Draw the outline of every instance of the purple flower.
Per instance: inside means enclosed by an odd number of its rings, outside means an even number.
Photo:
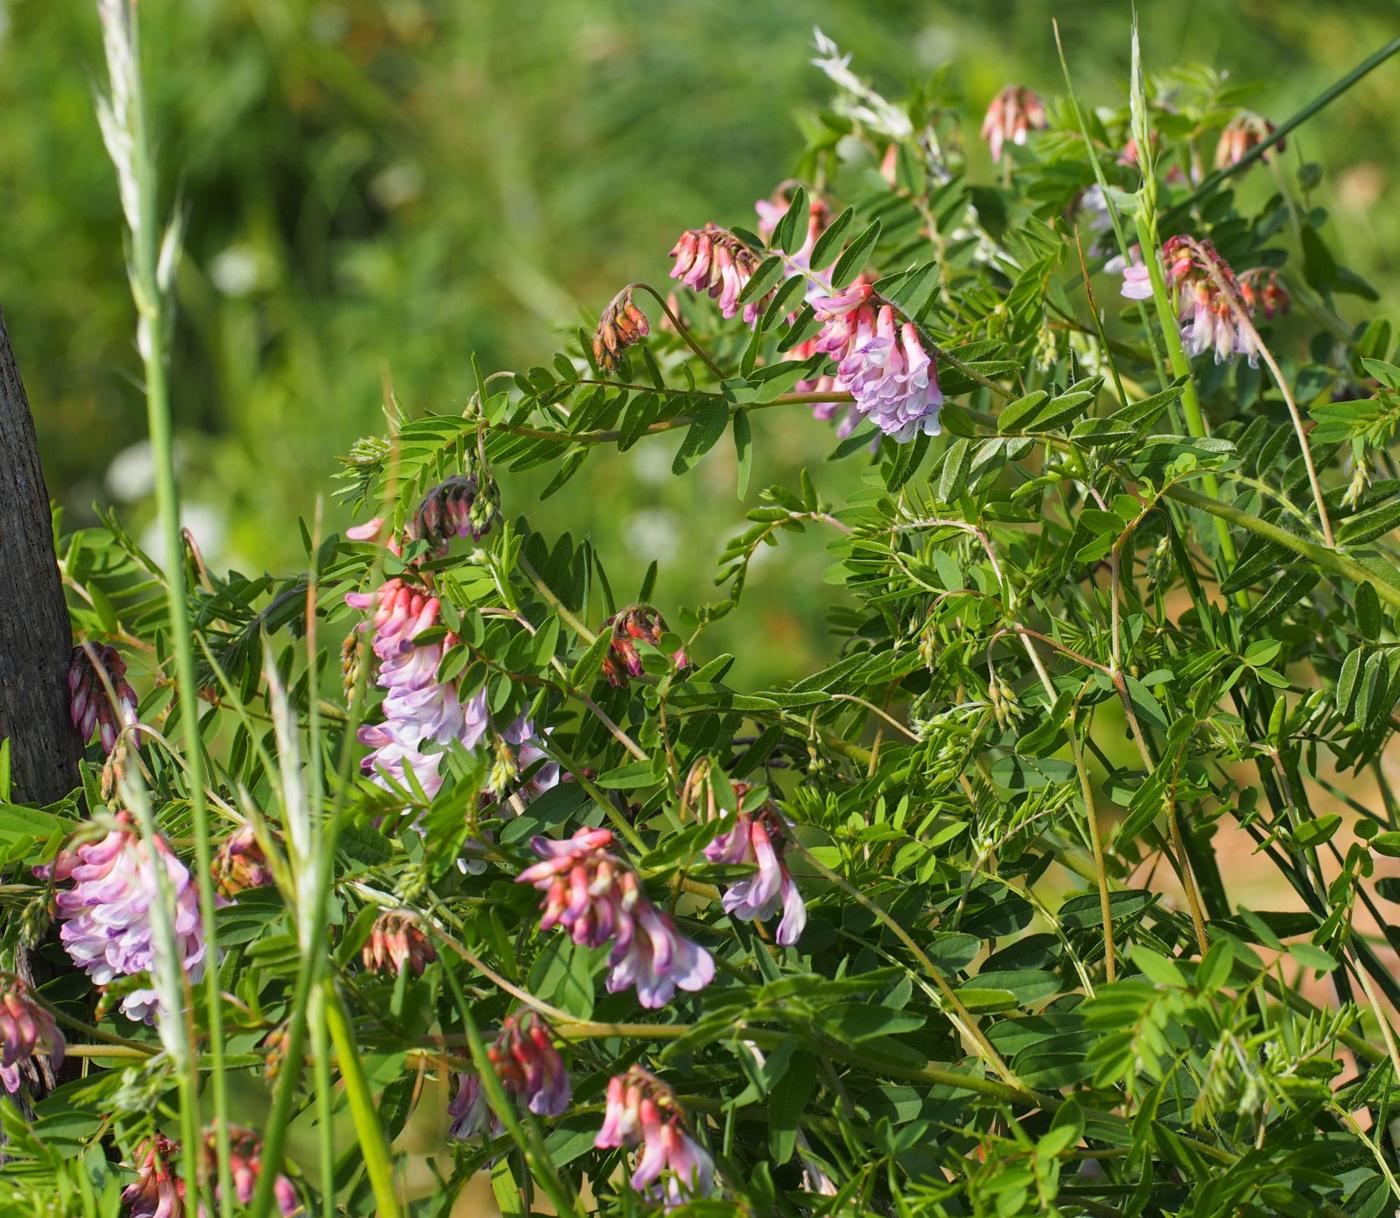
[[[1140,247],[1134,246],[1131,251],[1134,261],[1128,262],[1120,255],[1110,259],[1105,268],[1111,272],[1122,272],[1124,281],[1120,291],[1124,298],[1141,301],[1151,299],[1153,294],[1150,269],[1146,264],[1140,261]]]
[[[845,356],[838,365],[838,379],[855,397],[855,409],[900,443],[922,434],[939,434],[939,413],[943,400],[934,363],[923,347],[913,323],[897,325],[891,305],[881,306],[872,329],[866,316],[859,319]]]
[[[790,946],[796,943],[806,925],[806,911],[802,897],[784,859],[788,829],[777,809],[770,802],[752,813],[743,810],[741,784],[735,784],[740,801],[734,828],[711,841],[704,849],[705,857],[712,863],[736,865],[747,864],[758,868],[751,877],[730,886],[723,898],[723,907],[731,916],[743,920],[763,921],[773,916],[781,905],[783,912],[775,937],[780,946]]]
[[[448,1106],[449,1134],[455,1140],[466,1141],[483,1134],[489,1137],[498,1136],[504,1128],[490,1108],[479,1078],[475,1071],[465,1071],[458,1075],[458,1091]]]
[[[159,892],[150,846],[130,827],[129,817],[124,812],[117,817],[120,824],[99,841],[61,852],[51,868],[40,869],[58,883],[71,882],[72,887],[56,894],[55,903],[61,926],[60,939],[71,958],[101,987],[121,977],[152,971],[154,964],[150,907]],[[181,970],[193,982],[203,977],[205,949],[197,897],[189,873],[158,836],[154,841],[155,854],[165,868],[176,901],[174,929]],[[145,988],[126,993],[120,1006],[132,1020],[152,1022],[160,1004],[155,989]]]
[[[709,1196],[715,1191],[714,1166],[711,1156],[687,1129],[682,1110],[668,1086],[640,1067],[633,1065],[626,1074],[613,1076],[609,1082],[604,1122],[594,1141],[598,1149],[643,1147],[630,1180],[633,1189],[671,1209],[695,1198]]]
[[[506,1019],[494,1044],[488,1048],[488,1056],[506,1092],[524,1101],[531,1112],[544,1116],[559,1116],[566,1110],[571,1098],[571,1082],[563,1061],[553,1043],[548,1026],[532,1011],[519,1017],[511,1016]]]
[[[396,578],[388,581],[374,594],[347,593],[346,602],[359,609],[373,608],[373,650],[380,663],[378,685],[387,691],[381,706],[382,722],[362,725],[356,738],[372,750],[361,766],[380,786],[408,786],[410,772],[429,799],[442,787],[441,763],[444,751],[454,740],[469,750],[477,745],[489,725],[485,689],[463,703],[454,685],[437,680],[437,671],[447,648],[455,641],[450,635],[435,642],[418,644],[415,638],[438,623],[440,604],[437,598]]]
[[[55,1068],[62,1065],[66,1045],[65,1040],[49,1012],[31,997],[24,982],[17,978],[0,979],[0,1083],[12,1094],[19,1090],[21,1081],[20,1064],[28,1062],[37,1053],[49,1053]]]
[[[563,842],[537,837],[530,843],[542,861],[524,870],[516,881],[530,884],[545,894],[540,930],[563,926],[578,945],[596,947],[612,941],[607,989],[612,993],[634,986],[641,1005],[654,1009],[665,1005],[677,990],[700,991],[714,978],[714,961],[707,951],[680,934],[671,919],[651,902],[633,870],[606,849],[614,839],[607,829],[582,829]]]
[[[138,702],[134,691],[125,677],[126,667],[116,649],[110,645],[90,643],[73,648],[68,676],[71,721],[84,743],[91,739],[95,731],[99,734],[104,752],[111,753],[122,730],[137,723]],[[133,732],[133,740],[139,744],[139,736]]]

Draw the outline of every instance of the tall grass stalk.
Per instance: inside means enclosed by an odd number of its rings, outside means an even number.
[[[176,675],[195,844],[196,882],[206,947],[205,1000],[218,1179],[223,1196],[233,1196],[229,1167],[228,1106],[215,899],[211,869],[212,855],[199,724],[199,701],[195,678],[173,444],[166,357],[170,317],[169,296],[180,251],[180,223],[173,220],[161,237],[158,219],[158,182],[142,85],[137,7],[132,0],[98,0],[111,94],[97,98],[98,117],[107,149],[116,167],[123,211],[130,234],[127,269],[138,316],[137,338],[144,369],[149,436],[152,449],[158,516],[166,560],[167,609],[174,648]],[[187,1098],[198,1128],[197,1093]],[[186,1162],[196,1158],[197,1146],[186,1145]]]

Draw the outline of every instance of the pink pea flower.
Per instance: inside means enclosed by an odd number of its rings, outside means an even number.
[[[1249,151],[1272,135],[1276,129],[1274,124],[1262,116],[1247,110],[1243,110],[1230,119],[1222,131],[1215,153],[1215,165],[1217,169],[1224,169],[1239,163]],[[1276,147],[1280,151],[1285,149],[1287,141],[1280,139]],[[1259,159],[1267,162],[1269,154],[1264,152]]]
[[[425,934],[412,918],[401,912],[391,910],[383,913],[375,920],[369,937],[362,951],[362,961],[367,971],[398,975],[409,969],[416,976],[421,976],[429,963],[437,959],[436,951]]]
[[[489,726],[485,690],[464,702],[453,684],[437,680],[437,671],[448,647],[455,641],[450,635],[430,643],[417,644],[417,637],[438,623],[440,607],[437,597],[396,577],[385,582],[375,594],[348,593],[345,602],[358,609],[373,609],[373,650],[379,661],[378,685],[387,691],[380,709],[383,721],[361,725],[357,739],[372,750],[362,762],[362,768],[380,786],[407,786],[409,770],[430,799],[438,792],[444,780],[440,770],[444,749],[454,741],[469,749],[475,747]]]
[[[122,977],[151,971],[155,965],[150,908],[159,893],[151,847],[136,834],[126,813],[120,813],[117,825],[102,840],[62,851],[51,866],[37,871],[72,887],[58,892],[55,899],[61,942],[71,958],[100,987]],[[205,965],[205,947],[197,895],[187,870],[158,836],[154,841],[154,853],[164,867],[176,900],[174,932],[182,969],[192,982],[202,978]],[[160,1007],[157,991],[146,987],[125,994],[120,1009],[132,1020],[152,1022]]]
[[[126,1187],[121,1194],[120,1201],[126,1207],[130,1218],[183,1218],[185,1189],[183,1178],[172,1169],[171,1162],[179,1146],[157,1132],[139,1148],[140,1164],[137,1170],[137,1179]]]
[[[679,933],[670,917],[651,903],[634,871],[606,849],[612,844],[612,833],[605,829],[582,829],[564,842],[535,837],[530,844],[542,860],[522,872],[516,879],[543,892],[541,931],[562,925],[578,945],[596,947],[612,941],[607,989],[613,993],[634,986],[641,1006],[653,1009],[666,1005],[677,989],[696,992],[711,983],[715,963],[707,951]]]
[[[717,837],[704,848],[705,857],[712,863],[734,865],[747,864],[757,868],[752,876],[730,886],[723,897],[723,908],[732,916],[741,920],[764,921],[772,917],[780,907],[784,912],[774,938],[781,946],[791,946],[798,941],[807,919],[805,904],[784,858],[788,828],[777,808],[769,802],[751,813],[742,807],[747,784],[737,783],[734,787],[740,803],[733,829]]]
[[[251,888],[269,887],[275,882],[269,863],[251,827],[245,826],[222,840],[216,853],[212,868],[217,891],[226,898],[233,898],[239,893]]]
[[[245,1206],[251,1201],[263,1168],[261,1159],[263,1139],[254,1131],[238,1126],[230,1125],[230,1172],[238,1204]],[[300,1208],[294,1185],[285,1174],[279,1173],[274,1182],[273,1194],[280,1213],[286,1218],[297,1213]],[[212,1168],[216,1153],[216,1136],[211,1128],[205,1135],[205,1151]],[[199,1218],[207,1218],[201,1205]],[[219,1195],[216,1188],[216,1199],[223,1200]]]
[[[138,698],[125,676],[126,667],[115,647],[97,642],[73,648],[68,675],[71,722],[85,743],[97,732],[105,753],[111,753],[122,730],[137,723]],[[116,702],[108,695],[109,683]],[[133,733],[133,741],[139,744],[139,736]]]
[[[1035,92],[1023,86],[1007,85],[995,96],[988,109],[981,130],[981,137],[988,142],[993,162],[1000,162],[1005,142],[1024,146],[1029,130],[1044,130],[1048,124],[1043,102]]]
[[[629,1183],[634,1190],[662,1204],[668,1210],[715,1192],[714,1163],[707,1150],[689,1133],[682,1110],[670,1088],[636,1064],[625,1074],[613,1076],[609,1082],[604,1122],[595,1139],[596,1148],[642,1148]]]
[[[732,318],[738,310],[738,296],[758,268],[759,260],[745,244],[727,230],[709,223],[702,229],[686,230],[670,252],[674,262],[670,276],[697,292],[706,292],[717,301],[722,317]],[[751,300],[743,306],[744,321],[752,326],[766,306],[770,293],[759,300]]]
[[[17,978],[0,978],[0,1082],[10,1094],[18,1092],[21,1082],[21,1064],[33,1071],[29,1060],[38,1053],[48,1053],[56,1070],[63,1063],[66,1041],[49,1012],[34,1000],[24,982]]]

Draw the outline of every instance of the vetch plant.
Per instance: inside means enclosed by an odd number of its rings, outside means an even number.
[[[1126,105],[1042,79],[976,97],[944,73],[893,102],[820,32],[814,60],[836,94],[809,126],[798,178],[761,185],[754,216],[698,216],[672,247],[635,250],[636,276],[537,366],[486,373],[473,359],[458,406],[390,399],[386,434],[355,443],[338,480],[342,531],[323,502],[308,503],[304,569],[279,576],[210,571],[181,538],[170,439],[169,339],[180,223],[162,231],[133,4],[101,0],[111,81],[99,111],[125,215],[167,562],[154,564],[113,517],[63,543],[74,629],[72,721],[91,744],[79,790],[51,808],[0,807],[7,921],[0,964],[0,1073],[28,1106],[5,1108],[6,1169],[19,1212],[188,1213],[444,1214],[483,1172],[503,1212],[839,1215],[1380,1215],[1397,1210],[1394,879],[1400,809],[1387,769],[1399,702],[1400,375],[1393,328],[1362,275],[1340,263],[1305,152],[1316,125],[1345,121],[1346,89],[1400,50],[1397,39],[1274,128],[1214,73],[1146,63],[1135,31]],[[545,536],[535,509],[589,462],[623,462],[640,446],[667,446],[675,477],[731,459],[739,500],[708,604],[679,604],[652,556],[603,553],[586,528]],[[825,597],[828,650],[782,683],[764,684],[723,644],[761,550],[780,574],[798,533],[826,547]],[[831,446],[828,462],[758,490],[750,483],[799,430]],[[1266,155],[1279,189],[1255,208],[1233,186]],[[43,976],[17,976],[21,945],[44,960]]]

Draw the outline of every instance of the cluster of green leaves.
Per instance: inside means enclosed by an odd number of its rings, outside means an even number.
[[[666,1080],[719,1166],[720,1190],[694,1214],[1384,1214],[1400,1199],[1391,1122],[1398,1051],[1381,1001],[1400,1002],[1386,860],[1400,856],[1400,810],[1381,763],[1396,725],[1399,479],[1391,454],[1400,385],[1387,323],[1343,320],[1337,296],[1369,293],[1328,249],[1312,166],[1287,175],[1260,210],[1241,213],[1228,174],[1194,188],[1202,149],[1235,108],[1214,77],[1181,73],[1151,86],[1137,77],[1130,110],[1058,108],[1056,125],[1016,147],[1000,185],[970,180],[959,118],[933,85],[906,106],[912,134],[893,139],[843,103],[822,120],[771,246],[737,226],[760,260],[749,299],[774,294],[751,329],[693,298],[606,374],[581,331],[545,366],[475,378],[462,413],[393,406],[388,437],[363,440],[345,461],[344,498],[398,535],[434,484],[465,471],[499,482],[506,520],[435,557],[302,529],[307,570],[285,579],[211,574],[188,552],[213,812],[254,827],[279,882],[243,893],[218,914],[227,1070],[319,1213],[448,1215],[473,1176],[488,1171],[503,1213],[529,1213],[539,1193],[562,1212],[640,1213],[618,1151],[594,1149],[607,1079],[638,1061]],[[678,431],[672,474],[696,477],[728,436],[741,496],[751,476],[758,411],[805,430],[823,360],[790,355],[820,324],[781,256],[799,245],[817,188],[835,218],[810,261],[841,284],[864,270],[938,355],[944,433],[899,445],[863,422],[794,487],[771,486],[717,558],[717,601],[679,610],[629,683],[604,680],[609,617],[654,598],[665,574],[652,564],[631,598],[589,536],[535,532],[516,475],[547,467],[546,497],[579,472]],[[175,1076],[155,1032],[120,1024],[49,940],[47,1000],[112,1050],[21,1117],[5,1110],[14,1191],[109,1214],[143,1137],[176,1127]],[[389,788],[355,775],[357,727],[376,717],[371,659],[352,634],[344,685],[326,644],[358,621],[343,599],[388,577],[440,598],[441,678],[464,699],[484,689],[493,727],[481,748],[446,752],[443,789]],[[603,986],[607,954],[537,930],[538,893],[515,883],[535,834],[555,836],[606,825],[658,904],[717,959],[715,983],[653,1012]],[[1140,234],[1206,237],[1235,268],[1278,271],[1296,308],[1264,331],[1285,382],[1241,361],[1175,366],[1175,314],[1118,302],[1114,277],[1098,273],[1116,242],[1083,206],[1098,180]],[[190,797],[177,753],[158,568],[113,519],[66,541],[62,558],[80,631],[127,646],[146,685],[141,714],[163,732],[124,762],[143,769],[163,832],[181,846]],[[800,531],[827,539],[830,654],[801,679],[769,687],[707,641],[718,619],[744,613],[747,573]],[[574,1108],[556,1121],[516,1113],[499,1136],[448,1146],[441,1137],[455,1072],[484,1066],[480,1034],[526,1006],[547,1012],[574,1076]],[[795,947],[724,913],[719,892],[743,873],[706,862],[702,850],[730,821],[737,781],[771,797],[793,827],[786,855],[810,915]],[[46,898],[31,873],[80,822],[77,799],[34,821],[0,815],[14,908]],[[413,915],[438,953],[422,975],[376,976],[356,961],[383,909]],[[519,715],[566,779],[528,801],[493,780]],[[296,835],[309,816],[327,843],[324,908]],[[1118,159],[1132,132],[1151,129],[1153,178]],[[1328,545],[1299,440],[1308,444],[1336,541]],[[821,484],[855,465],[860,489],[834,503]],[[107,793],[95,759],[81,797],[92,812]],[[1376,784],[1369,804],[1336,776],[1350,768]],[[188,1017],[199,1049],[208,1017],[193,994]],[[1317,420],[1309,433],[1290,425],[1292,401]],[[1245,887],[1244,858],[1266,879]]]

